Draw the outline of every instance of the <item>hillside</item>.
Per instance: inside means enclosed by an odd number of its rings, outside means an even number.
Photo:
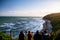
[[[60,13],[53,13],[48,15],[47,15],[43,18],[49,20],[50,20],[52,24],[53,28],[53,31],[56,31],[60,29]]]
[[[0,31],[0,40],[10,40],[8,35]]]
[[[52,32],[54,36],[55,39],[59,33],[60,35],[60,13],[51,13],[53,14],[49,14],[42,18],[45,19],[50,20],[53,27],[52,31],[53,30]]]

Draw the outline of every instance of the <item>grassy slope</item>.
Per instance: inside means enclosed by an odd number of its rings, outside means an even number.
[[[10,40],[9,37],[9,36],[2,32],[0,32],[0,37],[2,37],[2,40]],[[1,40],[1,39],[0,38],[0,40]]]
[[[56,31],[60,29],[60,13],[53,13],[55,14],[50,14],[44,17],[44,19],[47,19],[51,21],[53,27],[53,31]]]
[[[55,33],[55,36],[59,34],[60,32],[60,13],[54,13],[47,15],[42,19],[45,19],[50,20],[53,27],[53,30],[52,28],[54,35]]]

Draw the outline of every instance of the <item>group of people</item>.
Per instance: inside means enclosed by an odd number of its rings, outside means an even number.
[[[19,40],[24,40],[25,37],[27,37],[28,40],[32,40],[33,37],[33,40],[49,40],[50,36],[49,32],[48,34],[47,31],[42,31],[44,32],[35,31],[37,32],[33,35],[34,34],[30,31],[28,31],[27,36],[26,36],[25,36],[23,31],[21,31],[19,35]]]

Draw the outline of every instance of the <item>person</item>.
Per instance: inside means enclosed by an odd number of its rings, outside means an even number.
[[[28,36],[28,40],[31,40],[32,36],[32,32],[30,31],[28,31],[28,35],[26,36]]]
[[[19,39],[17,40],[24,40],[24,32],[22,30],[19,35]]]
[[[33,39],[36,40],[40,40],[40,36],[41,37],[38,30],[37,32],[36,30],[36,34],[35,32]]]
[[[25,31],[25,37],[27,35],[27,31]]]
[[[2,40],[2,36],[0,36],[0,40]]]
[[[43,36],[43,40],[49,40],[49,33],[46,32],[48,31],[44,31]]]
[[[40,31],[40,40],[43,40],[43,31]]]

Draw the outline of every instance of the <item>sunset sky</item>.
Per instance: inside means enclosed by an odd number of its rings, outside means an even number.
[[[56,12],[60,12],[60,0],[0,0],[0,16],[44,16],[50,13]]]

